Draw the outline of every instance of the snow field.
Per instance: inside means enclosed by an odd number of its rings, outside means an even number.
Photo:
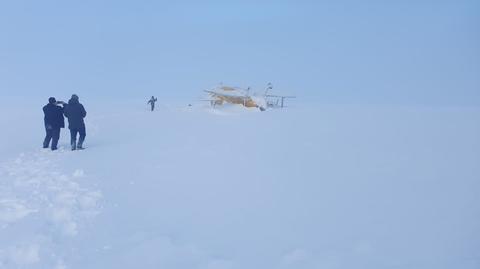
[[[160,104],[153,114],[140,102],[123,101],[107,107],[103,102],[85,104],[88,111],[86,151],[68,152],[68,134],[63,130],[59,152],[38,149],[43,135],[40,116],[25,119],[19,129],[24,131],[13,139],[0,138],[0,147],[5,148],[0,155],[0,268],[187,268],[226,269],[249,268],[423,268],[477,268],[480,263],[479,205],[480,111],[474,108],[368,107],[343,106],[295,107],[264,112],[231,106],[213,110],[197,104],[193,106]],[[37,115],[38,111],[27,111],[25,115]],[[23,133],[39,135],[35,140]]]
[[[13,160],[2,164],[0,168],[0,191],[1,195],[0,204],[0,228],[5,239],[0,244],[0,264],[7,268],[15,268],[38,263],[41,259],[43,266],[51,266],[55,264],[62,264],[61,260],[47,256],[56,256],[54,249],[60,249],[64,247],[51,240],[59,238],[63,241],[78,234],[80,230],[89,225],[89,221],[100,212],[102,195],[100,191],[86,188],[79,183],[85,175],[83,170],[79,169],[69,174],[64,173],[58,166],[62,158],[68,158],[69,153],[62,149],[57,152],[44,149],[27,153],[23,153]],[[44,262],[45,258],[50,261]]]

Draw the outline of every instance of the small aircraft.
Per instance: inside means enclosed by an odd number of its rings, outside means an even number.
[[[244,89],[237,87],[225,86],[221,85],[214,88],[210,90],[205,90],[209,95],[212,99],[203,101],[210,101],[210,104],[214,107],[218,105],[223,105],[224,103],[239,104],[245,107],[250,108],[252,107],[260,109],[260,111],[265,111],[267,107],[284,107],[284,100],[287,98],[294,98],[294,96],[290,96],[270,95],[268,93],[273,87],[271,83],[268,83],[267,87],[263,95],[250,95],[250,88]],[[280,100],[282,102],[279,104]]]

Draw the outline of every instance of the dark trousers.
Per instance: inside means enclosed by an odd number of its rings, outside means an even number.
[[[44,148],[48,148],[50,143],[52,140],[51,149],[56,151],[58,143],[60,135],[60,128],[56,128],[46,127],[46,136],[44,140],[43,146]]]
[[[156,105],[152,103],[151,106],[151,111],[154,111],[155,106]]]
[[[83,147],[83,143],[85,139],[86,135],[86,131],[85,127],[82,127],[78,128],[74,128],[70,129],[71,139],[71,143],[72,149],[76,149],[77,148],[77,144],[76,142],[77,138],[77,134],[79,134],[78,147]]]

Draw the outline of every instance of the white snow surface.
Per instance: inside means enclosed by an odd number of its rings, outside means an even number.
[[[144,102],[125,101],[83,102],[88,112],[86,151],[68,151],[69,134],[63,129],[58,152],[40,149],[44,133],[41,99],[29,103],[3,102],[0,110],[0,268],[170,268],[240,269],[365,268],[407,268],[411,269],[480,268],[480,108],[303,105],[297,100],[295,107],[261,112],[236,106],[213,109],[202,106],[169,105],[163,100],[156,111],[150,112]]]

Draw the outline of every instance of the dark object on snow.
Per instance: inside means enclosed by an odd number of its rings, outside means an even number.
[[[80,149],[83,148],[83,143],[86,136],[86,130],[84,120],[86,116],[86,111],[81,103],[79,103],[79,99],[77,95],[73,94],[67,105],[65,106],[64,110],[64,114],[68,119],[71,136],[71,142],[72,150]],[[78,144],[76,143],[77,137],[77,133],[80,134]]]
[[[155,105],[156,100],[157,102],[157,97],[156,99],[153,95],[151,98],[147,103],[148,104],[152,105],[151,106],[151,111],[154,111]]]
[[[49,103],[43,107],[44,117],[44,122],[46,134],[43,144],[43,148],[48,148],[51,140],[52,142],[51,147],[52,151],[57,149],[58,141],[60,137],[60,129],[65,127],[64,118],[63,116],[64,108],[56,105],[57,102],[54,97],[49,97]]]

